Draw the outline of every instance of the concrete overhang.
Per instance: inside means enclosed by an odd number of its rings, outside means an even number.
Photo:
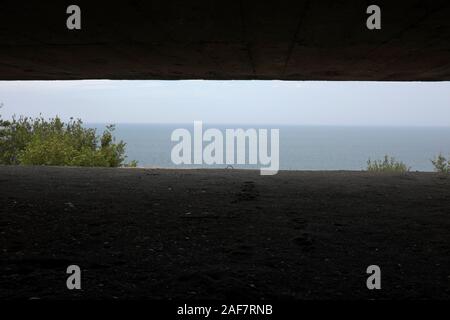
[[[108,1],[33,1],[2,0],[0,4],[0,80],[105,79],[273,79],[298,80],[450,80],[450,2],[446,0],[422,1],[418,0],[382,1],[343,0],[251,1],[216,1],[212,0],[190,1],[170,1],[126,0],[118,2]],[[376,3],[381,9],[382,30],[370,30],[366,27],[367,7]],[[68,30],[66,26],[67,6],[75,4],[81,8],[81,30]]]

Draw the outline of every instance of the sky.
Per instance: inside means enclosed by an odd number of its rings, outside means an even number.
[[[80,118],[87,123],[190,123],[194,121],[222,124],[265,124],[298,125],[375,126],[450,126],[450,82],[363,82],[299,81],[222,81],[188,80],[179,81],[139,80],[120,81],[116,80],[80,80],[78,81],[0,81],[0,103],[4,103],[0,113],[4,119],[9,118],[14,114],[19,115],[53,117],[57,115],[66,120],[71,117]]]

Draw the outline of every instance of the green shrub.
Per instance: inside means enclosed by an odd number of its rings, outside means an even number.
[[[435,171],[442,173],[449,173],[450,171],[450,159],[448,160],[441,154],[440,154],[433,160],[431,160],[432,163],[435,169]]]
[[[0,115],[0,164],[13,165],[47,165],[70,166],[89,166],[114,167],[125,166],[125,145],[123,141],[116,142],[113,136],[114,126],[107,126],[101,136],[96,136],[96,129],[84,128],[81,120],[75,120],[71,118],[66,124],[57,117],[46,120],[42,117],[32,118],[22,116],[18,118],[14,117],[9,121],[3,120]],[[131,165],[137,166],[137,161],[132,161]]]
[[[124,165],[124,167],[131,168],[136,168],[138,165],[138,161],[134,160],[133,160],[128,163]]]
[[[407,172],[411,169],[405,165],[403,162],[396,161],[394,157],[390,157],[387,155],[385,155],[383,160],[377,160],[373,161],[369,159],[367,162],[367,171],[378,172]]]

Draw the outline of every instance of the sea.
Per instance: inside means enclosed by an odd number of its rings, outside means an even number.
[[[249,128],[260,129],[279,129],[280,141],[279,159],[280,163],[280,170],[366,170],[368,159],[375,160],[383,159],[387,155],[405,163],[413,171],[433,171],[432,160],[440,153],[447,157],[450,155],[450,127],[369,127],[315,126],[251,125],[224,125],[204,124],[202,129],[216,128],[225,133],[225,129]],[[193,123],[187,124],[123,124],[115,124],[114,136],[119,140],[123,140],[126,144],[127,161],[136,160],[139,167],[184,168],[226,168],[226,165],[175,165],[171,159],[171,150],[178,143],[171,141],[171,135],[174,130],[180,128],[188,129],[193,134]],[[92,123],[84,126],[96,129],[98,134],[102,133],[106,124]],[[236,165],[232,168],[254,169],[260,166],[248,165]]]

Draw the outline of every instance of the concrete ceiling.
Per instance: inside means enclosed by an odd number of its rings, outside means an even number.
[[[298,80],[450,80],[450,0],[423,1],[417,0],[376,1],[352,0],[237,1],[231,0],[172,1],[124,0],[119,2],[107,1],[35,1],[1,0],[0,5],[0,80],[70,79],[275,79]],[[382,11],[382,30],[368,30],[366,26],[366,7],[371,4],[378,4]],[[82,29],[69,31],[66,27],[66,7],[74,3],[81,7]]]

